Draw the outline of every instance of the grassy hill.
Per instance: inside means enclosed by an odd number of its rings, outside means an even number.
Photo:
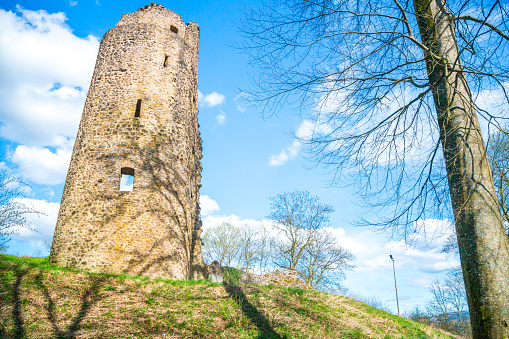
[[[205,281],[170,281],[118,275],[95,274],[65,269],[48,264],[47,258],[35,258],[0,255],[0,338],[454,338],[423,325],[390,314],[349,298],[329,295],[321,292],[270,286],[225,286]]]

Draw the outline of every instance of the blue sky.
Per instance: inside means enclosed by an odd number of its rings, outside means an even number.
[[[262,119],[259,111],[243,103],[241,90],[249,84],[249,70],[245,56],[230,46],[240,39],[236,25],[242,14],[240,1],[188,1],[160,2],[163,6],[179,14],[185,22],[197,22],[201,27],[199,75],[200,107],[199,120],[203,142],[202,203],[202,218],[205,228],[223,221],[239,224],[261,224],[269,213],[269,198],[281,192],[302,189],[320,197],[321,201],[333,206],[332,225],[339,241],[356,255],[355,271],[347,272],[344,283],[352,292],[368,296],[376,296],[395,311],[394,284],[389,253],[395,256],[401,307],[404,311],[423,304],[430,296],[425,286],[458,264],[458,259],[439,253],[445,237],[424,240],[419,236],[416,247],[405,247],[403,242],[389,239],[388,235],[363,228],[354,228],[349,222],[365,211],[359,207],[360,202],[349,190],[329,187],[327,175],[303,158],[301,146],[290,133],[304,134],[308,132],[308,123],[289,107],[270,119]],[[49,254],[43,242],[51,240],[72,149],[101,37],[120,20],[122,13],[133,12],[146,3],[131,1],[79,0],[37,1],[17,1],[4,0],[0,6],[0,137],[1,151],[10,151],[10,157],[3,160],[5,166],[12,167],[31,186],[26,202],[45,212],[44,216],[30,218],[38,232],[23,231],[10,244],[9,252],[21,255]],[[439,229],[442,222],[438,220],[423,220],[430,230]]]

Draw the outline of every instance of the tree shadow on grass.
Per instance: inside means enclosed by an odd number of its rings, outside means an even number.
[[[45,308],[46,316],[52,327],[55,338],[75,338],[85,317],[89,311],[91,306],[98,302],[101,298],[97,292],[101,287],[105,279],[104,277],[90,277],[90,285],[81,296],[81,304],[78,313],[73,317],[72,322],[66,331],[58,326],[55,311],[55,303],[46,284],[44,284],[42,271],[39,271],[36,275],[31,278],[37,287],[42,293],[47,306]],[[0,338],[8,337],[15,338],[26,338],[26,325],[23,319],[22,312],[22,308],[24,304],[22,297],[20,288],[22,284],[23,280],[32,269],[26,269],[14,268],[15,276],[15,280],[12,286],[12,317],[14,325],[14,330],[12,334],[4,333],[3,327],[0,327]],[[25,282],[30,284],[30,281]]]
[[[67,331],[60,329],[57,324],[54,309],[54,302],[50,294],[47,286],[43,282],[43,278],[40,271],[39,274],[35,276],[35,281],[37,285],[42,291],[47,304],[47,317],[53,327],[54,333],[57,338],[75,338],[82,322],[87,314],[91,306],[98,302],[101,298],[97,291],[101,287],[105,280],[105,278],[100,276],[97,277],[93,276],[88,276],[92,283],[85,291],[81,297],[81,304],[79,309]]]
[[[225,285],[225,289],[230,296],[241,308],[245,316],[249,318],[252,323],[257,327],[260,332],[259,338],[268,338],[283,339],[272,327],[270,323],[266,317],[253,305],[249,302],[241,287],[233,285]]]
[[[21,269],[16,268],[15,273],[16,271],[16,280],[13,286],[12,295],[13,311],[12,311],[15,329],[14,338],[23,338],[25,334],[24,327],[24,323],[21,314],[21,306],[22,301],[20,299],[20,285],[24,275],[27,273],[27,270]]]

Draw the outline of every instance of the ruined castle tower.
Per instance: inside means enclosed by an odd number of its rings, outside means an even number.
[[[197,85],[199,26],[195,23],[185,24],[177,14],[153,3],[133,13],[124,14],[118,24],[104,35],[99,50],[94,72],[77,135],[67,176],[49,261],[58,265],[98,272],[135,274],[170,279],[203,278],[204,265],[201,253],[199,194],[201,174],[201,139],[199,135],[197,117]]]

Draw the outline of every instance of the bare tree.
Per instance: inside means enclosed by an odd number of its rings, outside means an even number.
[[[29,206],[21,200],[26,196],[26,191],[27,185],[22,182],[3,162],[0,162],[0,247],[0,252],[4,252],[7,248],[7,244],[13,235],[19,234],[20,228],[26,228],[31,229],[30,223],[26,217],[29,214],[43,214]],[[7,156],[3,155],[0,160],[3,160]]]
[[[412,320],[429,326],[431,323],[430,318],[427,312],[423,309],[417,306],[416,307],[408,312],[405,316],[406,317]]]
[[[429,314],[435,316],[441,328],[447,328],[446,326],[450,321],[450,310],[449,299],[446,286],[444,286],[440,280],[436,279],[429,287],[429,291],[430,291],[432,295],[432,299],[427,303],[426,307]]]
[[[285,192],[271,198],[271,213],[268,218],[275,222],[274,227],[279,231],[279,235],[273,238],[272,243],[274,262],[279,267],[297,271],[302,279],[312,287],[326,287],[337,286],[343,275],[344,270],[353,268],[351,262],[354,258],[353,254],[340,246],[333,234],[323,229],[330,224],[330,215],[333,211],[331,206],[320,203],[319,198],[311,196],[307,191],[296,190],[292,192]]]
[[[432,295],[432,299],[427,303],[426,308],[428,312],[428,318],[432,318],[436,319],[436,325],[445,330],[455,333],[468,336],[471,334],[470,323],[468,319],[464,317],[463,313],[465,312],[467,305],[467,297],[460,269],[450,271],[445,279],[441,280],[436,279],[433,284],[430,285],[429,290]]]
[[[251,226],[246,224],[238,227],[229,223],[222,223],[209,228],[202,234],[203,246],[203,255],[206,262],[218,261],[220,265],[238,268],[248,272],[257,267],[259,272],[263,274],[272,266],[271,230],[264,225],[260,226]]]
[[[259,272],[262,274],[266,273],[269,262],[271,262],[272,254],[271,241],[270,230],[264,225],[259,229],[258,250],[258,264]]]
[[[487,150],[488,156],[492,170],[493,177],[501,212],[505,220],[506,231],[509,233],[509,137],[506,132],[498,131],[491,135]]]
[[[466,322],[463,316],[464,311],[468,308],[466,292],[461,271],[461,269],[452,269],[448,274],[448,276],[445,281],[445,285],[449,288],[448,294],[449,298],[449,302],[457,318],[459,323],[462,324],[462,327],[469,327],[470,325],[466,325]]]
[[[352,263],[355,257],[351,252],[340,246],[339,242],[332,233],[326,230],[319,229],[314,236],[313,241],[305,247],[303,256],[299,262],[296,269],[305,282],[310,286],[314,288],[324,288],[337,287],[344,276],[344,271],[355,267]]]
[[[314,124],[313,135],[300,136],[312,158],[330,169],[333,183],[352,183],[376,214],[389,216],[369,223],[390,230],[392,234],[407,238],[422,224],[416,221],[431,217],[454,217],[473,328],[474,338],[497,338],[509,335],[509,242],[506,236],[477,115],[487,118],[490,127],[501,128],[498,120],[509,106],[506,88],[509,78],[509,61],[506,57],[509,45],[508,17],[505,6],[498,1],[394,0],[349,1],[345,0],[290,0],[285,2],[267,1],[251,11],[241,28],[247,39],[241,48],[249,54],[258,71],[249,98],[263,106],[271,115],[287,102],[299,102]],[[489,95],[498,95],[497,104],[487,107],[480,104]]]
[[[241,251],[241,230],[237,227],[229,223],[222,223],[209,228],[202,234],[203,248],[202,250],[205,261],[211,262],[217,260],[221,266],[232,266],[232,264],[238,265],[239,259],[239,255]]]
[[[388,313],[393,313],[393,312],[390,307],[386,304],[379,298],[377,296],[371,295],[364,295],[357,293],[352,292],[346,288],[344,289],[340,289],[338,292],[340,293],[333,293],[343,296],[365,303],[371,306],[380,310],[382,310]]]
[[[280,237],[273,240],[273,243],[275,264],[286,269],[295,270],[300,260],[305,254],[306,248],[314,242],[317,235],[317,230],[330,224],[330,215],[333,211],[331,206],[320,203],[318,197],[313,197],[306,191],[296,190],[292,192],[285,192],[277,195],[271,199],[271,214],[267,217],[275,223],[275,227],[280,233]]]
[[[248,225],[243,225],[240,231],[240,260],[245,271],[249,272],[251,267],[253,267],[255,263],[258,259],[259,252],[260,252],[258,235],[255,229],[250,228]]]

